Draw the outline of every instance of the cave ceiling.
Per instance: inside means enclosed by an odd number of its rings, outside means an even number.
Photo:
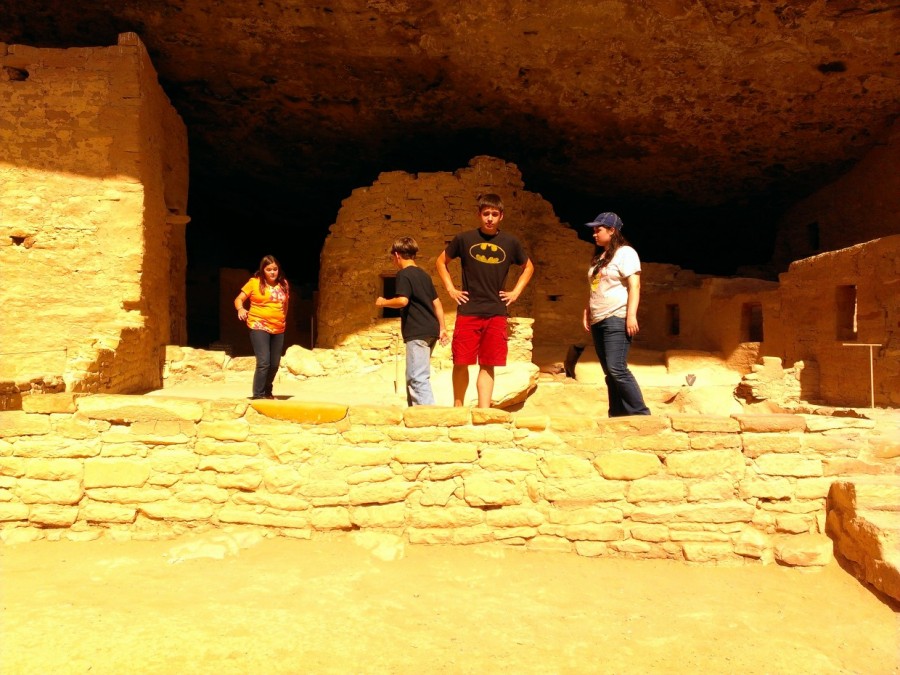
[[[841,173],[884,138],[900,107],[900,10],[896,4],[872,0],[768,2],[764,0],[478,0],[332,0],[189,0],[6,0],[0,4],[0,41],[48,47],[112,45],[120,32],[136,31],[146,44],[164,87],[189,128],[193,180],[198,185],[247,185],[274,194],[346,194],[386,170],[454,170],[476,154],[490,154],[517,163],[529,189],[552,193],[680,202],[698,207],[747,202],[773,194],[797,195]]]

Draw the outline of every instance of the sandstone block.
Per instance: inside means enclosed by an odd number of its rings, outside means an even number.
[[[729,480],[714,480],[696,481],[691,481],[687,483],[687,501],[721,501],[735,499],[736,485]]]
[[[514,449],[498,448],[487,448],[482,451],[478,464],[487,471],[534,471],[537,467],[537,457],[533,454]]]
[[[69,439],[76,439],[80,440],[97,438],[103,432],[108,430],[111,426],[108,422],[97,420],[85,420],[76,415],[66,414],[50,414],[51,425],[56,435]]]
[[[139,487],[145,484],[149,477],[151,468],[148,462],[99,458],[86,460],[84,467],[84,488],[127,487]]]
[[[771,454],[758,457],[755,462],[761,474],[776,476],[813,477],[823,475],[823,469],[822,460],[806,458],[801,455],[783,454]]]
[[[459,486],[455,480],[445,480],[443,481],[427,481],[423,486],[420,496],[419,504],[423,506],[446,506],[450,501]]]
[[[661,462],[654,454],[628,451],[610,453],[596,457],[593,462],[594,465],[603,477],[609,480],[635,480],[658,472],[662,466]]]
[[[509,507],[486,512],[486,524],[492,527],[511,528],[532,528],[537,527],[544,523],[545,519],[542,513],[536,509],[517,507]]]
[[[519,504],[523,501],[524,493],[524,486],[511,479],[483,476],[469,476],[464,479],[464,498],[467,503],[473,506],[498,505],[512,505]]]
[[[793,566],[825,566],[833,560],[833,543],[827,536],[819,534],[802,534],[798,535],[780,537],[776,542],[774,548],[775,559],[782,564]]]
[[[848,476],[871,475],[891,475],[895,473],[895,467],[887,463],[871,463],[856,459],[846,458],[826,458],[823,460],[823,472],[825,476]]]
[[[374,483],[386,481],[391,479],[396,475],[389,467],[383,466],[357,471],[349,475],[346,482],[351,485],[356,485],[364,483]]]
[[[556,523],[565,525],[593,523],[621,522],[624,517],[622,508],[612,507],[587,506],[576,508],[554,508],[549,511],[547,516],[550,523]]]
[[[283,420],[296,423],[314,425],[333,423],[346,418],[348,409],[346,405],[331,403],[315,403],[291,399],[285,400],[271,400],[262,399],[250,401],[250,407],[262,415],[275,420]]]
[[[294,489],[294,492],[304,497],[313,498],[342,497],[349,494],[350,487],[346,481],[342,480],[314,480],[316,481],[303,482]]]
[[[222,456],[235,455],[256,456],[261,454],[260,447],[257,443],[248,441],[240,442],[219,441],[214,439],[206,438],[198,440],[194,448],[195,453],[202,455],[218,455]]]
[[[628,502],[635,503],[650,501],[656,502],[665,501],[683,501],[685,492],[685,485],[682,481],[650,479],[639,479],[629,484],[627,494]]]
[[[460,442],[502,444],[511,444],[514,440],[514,436],[513,431],[509,428],[496,425],[481,425],[479,426],[454,427],[448,428],[448,438],[453,441]]]
[[[24,460],[24,477],[45,480],[82,479],[83,465],[81,461],[74,459],[59,458],[57,459],[30,459]],[[3,473],[3,461],[0,459],[0,473]]]
[[[385,434],[393,441],[410,442],[412,441],[421,442],[447,441],[448,437],[449,427],[432,427],[410,428],[401,425],[397,426],[389,426],[383,428]]]
[[[405,526],[406,516],[406,505],[402,502],[383,505],[369,505],[358,507],[353,507],[349,510],[351,522],[354,526],[362,528],[397,528]]]
[[[701,434],[691,434],[689,441],[690,448],[694,450],[717,450],[734,449],[741,450],[743,446],[741,436],[736,434],[703,433]]]
[[[533,537],[539,534],[537,528],[531,527],[511,527],[509,528],[501,527],[489,529],[494,539],[499,542],[511,544],[521,544]]]
[[[375,427],[365,427],[357,426],[345,432],[342,435],[344,441],[353,445],[376,444],[385,442],[390,438],[383,431]]]
[[[555,454],[546,456],[539,464],[541,472],[544,476],[556,478],[571,478],[592,476],[594,472],[591,462],[587,459],[570,455],[560,455]]]
[[[125,504],[138,504],[166,500],[172,495],[169,489],[156,489],[145,487],[140,488],[126,487],[98,488],[87,490],[87,496],[91,499],[100,502],[113,502]]]
[[[201,503],[187,503],[175,501],[160,501],[141,504],[139,511],[151,519],[160,520],[193,521],[206,521],[211,519],[215,513],[216,509],[213,505]]]
[[[232,473],[255,472],[260,471],[264,465],[264,461],[258,458],[253,458],[235,455],[226,457],[206,456],[198,458],[197,470],[202,471],[214,471],[220,473]],[[165,458],[163,457],[163,466],[165,466]],[[175,473],[175,471],[169,471]]]
[[[760,414],[758,415],[734,415],[733,417],[743,432],[761,433],[784,432],[804,432],[806,428],[806,422],[802,416],[786,414]]]
[[[513,422],[515,427],[521,429],[525,429],[533,431],[542,431],[548,428],[550,424],[550,417],[546,415],[515,415]]]
[[[404,501],[416,487],[416,483],[398,480],[352,486],[349,490],[349,501],[351,505],[372,504],[384,504]]]
[[[26,464],[29,460],[18,457],[4,457],[0,459],[0,476],[21,477],[25,475],[26,471]],[[45,460],[35,460],[38,461],[47,461]]]
[[[808,533],[814,528],[816,521],[815,516],[807,516],[796,514],[785,514],[776,517],[775,522],[776,531],[783,533],[797,534]]]
[[[203,417],[203,409],[200,403],[185,400],[123,395],[95,395],[77,398],[76,404],[79,414],[90,419],[98,419],[121,424],[130,424],[135,422],[150,421],[184,420],[197,422]]]
[[[586,557],[600,557],[605,556],[608,552],[609,548],[606,543],[598,541],[577,541],[574,543],[576,554]]]
[[[242,418],[238,420],[229,420],[201,421],[197,428],[198,436],[202,438],[206,437],[222,441],[245,441],[249,434],[250,426],[248,422]]]
[[[99,455],[101,451],[101,443],[95,439],[80,441],[71,439],[48,437],[28,437],[21,438],[15,442],[14,451],[17,456],[22,457],[45,458],[78,458],[93,457]]]
[[[183,474],[190,473],[197,469],[199,464],[199,456],[191,452],[183,450],[160,450],[152,454],[149,458],[149,463],[151,468],[156,471],[172,474]]]
[[[478,525],[484,522],[484,512],[478,509],[463,507],[450,507],[446,508],[422,508],[414,509],[409,512],[409,525],[415,528],[454,528]]]
[[[311,524],[315,530],[348,530],[352,528],[350,513],[347,508],[338,506],[337,507],[315,508],[311,514]]]
[[[477,447],[473,444],[464,443],[438,442],[432,443],[402,442],[395,445],[392,454],[392,458],[402,463],[417,464],[463,462],[475,462],[478,458]],[[412,409],[426,406],[416,406]]]
[[[670,416],[672,430],[690,432],[703,432],[721,434],[728,434],[737,433],[741,430],[738,421],[732,418],[728,417],[701,415],[691,415],[681,414]]]
[[[740,481],[739,486],[739,494],[742,499],[758,498],[761,499],[789,499],[793,492],[791,483],[785,478],[761,478],[745,478]]]
[[[404,416],[403,409],[397,407],[352,406],[349,411],[350,422],[354,425],[399,425],[403,422]]]
[[[591,504],[604,501],[616,501],[625,499],[625,482],[602,479],[576,479],[548,479],[543,486],[543,495],[546,500],[560,504]]]
[[[745,468],[744,458],[739,450],[712,450],[710,451],[691,451],[667,456],[665,461],[667,470],[674,475],[686,478],[707,478],[725,475],[738,477],[744,474]]]
[[[23,411],[0,411],[0,438],[7,438],[21,436],[44,435],[51,431],[50,417],[45,414],[28,413]]]
[[[263,480],[268,491],[273,493],[290,494],[300,483],[302,479],[300,472],[294,466],[274,465],[266,468],[263,472]]]
[[[655,435],[671,429],[670,418],[661,416],[630,416],[626,417],[607,418],[598,420],[599,431],[601,435],[614,435],[620,437],[635,435]]]
[[[468,408],[458,407],[420,406],[413,406],[403,411],[403,420],[406,426],[411,428],[424,427],[443,427],[464,426],[469,424],[471,420],[471,413]]]
[[[229,495],[228,491],[212,485],[189,485],[181,487],[175,491],[175,497],[179,502],[193,503],[204,502],[206,501],[218,504],[224,503],[228,501]]]
[[[518,446],[525,450],[536,450],[550,452],[564,451],[568,446],[559,436],[551,431],[534,433],[518,439]],[[615,447],[619,447],[617,442]]]
[[[607,524],[584,524],[568,526],[565,530],[565,537],[570,540],[613,541],[621,540],[625,538],[625,530],[621,525]]]
[[[612,550],[628,554],[633,554],[642,558],[651,557],[666,557],[659,555],[652,556],[648,555],[653,549],[652,545],[647,542],[632,540],[611,542],[609,546]]]
[[[237,505],[252,505],[256,506],[263,505],[281,511],[307,511],[310,507],[310,502],[307,500],[298,496],[289,494],[274,494],[262,491],[257,492],[239,493],[231,495],[231,501]]]
[[[51,504],[70,505],[77,504],[81,499],[84,493],[80,481],[72,480],[51,481],[23,478],[13,487],[13,492],[19,500],[26,504]]]
[[[550,415],[550,428],[559,433],[568,433],[597,434],[597,422],[593,419],[578,415]]]
[[[74,413],[76,409],[75,402],[75,398],[79,395],[71,392],[64,392],[60,393],[40,394],[31,394],[22,398],[22,410],[27,413]]]
[[[797,453],[801,448],[800,438],[797,436],[792,436],[784,434],[746,433],[743,436],[743,452],[747,457],[754,458],[761,456],[768,453]]]
[[[735,541],[734,548],[735,553],[744,557],[759,559],[764,559],[768,551],[772,550],[772,540],[770,536],[763,532],[752,527],[746,527],[740,534]]]
[[[508,424],[512,419],[512,415],[508,412],[504,410],[496,408],[473,408],[471,411],[472,424],[476,425],[497,424]]]
[[[690,562],[715,562],[730,559],[733,555],[733,549],[730,543],[700,542],[683,542],[682,549],[684,559]]]
[[[258,511],[252,508],[236,506],[225,506],[218,512],[218,520],[223,523],[246,524],[271,527],[303,529],[310,525],[310,519],[308,515],[288,514],[278,514]]]
[[[625,437],[622,443],[622,449],[647,452],[674,452],[687,450],[690,446],[690,438],[686,433],[678,432],[667,433],[663,432],[657,435],[651,436],[640,435]]]
[[[797,479],[794,484],[794,495],[797,500],[818,500],[826,498],[828,495],[830,487],[833,482],[833,478],[805,478]]]
[[[203,415],[202,419],[209,421],[214,420],[237,419],[244,417],[249,407],[249,401],[245,400],[214,399],[202,401]]]
[[[461,464],[436,464],[428,467],[422,475],[423,480],[426,478],[432,481],[441,481],[470,473],[473,469],[473,465],[468,463]]]
[[[569,552],[573,550],[573,544],[567,539],[562,537],[543,535],[538,535],[531,539],[527,543],[527,548],[532,550],[545,551],[552,551]]]
[[[77,506],[63,506],[44,504],[37,504],[32,507],[28,517],[30,523],[44,527],[70,527],[76,520],[78,516],[79,510]]]
[[[809,432],[821,432],[842,429],[871,429],[875,428],[875,421],[864,417],[846,417],[813,415],[804,415],[806,426]]]
[[[663,525],[654,525],[635,525],[630,528],[630,536],[636,540],[650,542],[661,542],[669,540],[669,528]]]
[[[82,509],[81,514],[83,520],[90,522],[129,523],[134,523],[137,513],[137,509],[132,507],[127,507],[116,504],[104,503],[98,503],[94,502],[87,505]]]
[[[189,443],[196,435],[196,427],[192,422],[168,420],[170,421],[159,421],[137,422],[131,425],[129,430],[133,441],[154,445],[171,445]]]
[[[241,474],[220,474],[216,476],[216,486],[223,489],[230,490],[239,490],[243,491],[256,490],[262,482],[262,476],[258,473],[245,473]]]
[[[329,458],[330,463],[339,467],[366,466],[387,465],[392,459],[394,452],[391,448],[383,447],[365,447],[341,446],[332,452]]]
[[[23,521],[28,519],[28,515],[30,511],[30,507],[26,504],[17,502],[2,502],[0,505],[0,522]]]

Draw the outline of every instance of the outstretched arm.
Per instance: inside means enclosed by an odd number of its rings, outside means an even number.
[[[439,276],[446,290],[452,299],[459,305],[466,303],[469,298],[467,292],[458,290],[454,286],[448,266],[448,259],[446,255],[446,251],[442,251],[438,257],[436,263],[436,268]]]
[[[376,307],[384,308],[401,309],[407,306],[409,302],[408,298],[404,296],[397,296],[390,299],[386,299],[383,297],[378,297],[375,302]]]
[[[534,266],[529,257],[526,262],[515,286],[511,291],[500,291],[500,296],[507,306],[516,301],[531,279],[534,273]]]

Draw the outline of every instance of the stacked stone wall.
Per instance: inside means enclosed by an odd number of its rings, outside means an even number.
[[[176,325],[183,320],[183,307],[174,301],[179,320],[171,320],[172,297],[184,297],[183,264],[177,261],[182,249],[187,189],[187,149],[185,128],[160,88],[142,43],[132,34],[123,34],[114,48],[46,49],[0,44],[0,66],[7,77],[0,77],[0,127],[7,129],[0,152],[0,250],[0,302],[4,307],[0,338],[4,353],[0,363],[4,407],[24,392],[46,390],[45,384],[63,377],[69,390],[138,391],[160,386],[160,349],[181,336]],[[132,352],[111,360],[102,353],[106,344],[127,343]],[[104,363],[130,371],[97,376]],[[122,335],[127,330],[143,331],[142,340]],[[128,383],[126,389],[106,389],[118,383]]]
[[[576,552],[583,555],[681,559],[695,562],[827,559],[832,549],[824,537],[826,496],[836,477],[864,473],[898,473],[898,459],[880,459],[868,440],[874,423],[868,419],[788,415],[719,417],[685,416],[590,420],[582,417],[515,415],[497,410],[425,407],[405,408],[305,406],[301,423],[264,416],[245,401],[200,402],[126,396],[54,394],[25,398],[25,410],[0,412],[0,532],[6,542],[43,538],[160,538],[188,530],[235,526],[259,527],[275,535],[307,538],[329,532],[362,529],[399,533],[413,543],[496,543]],[[275,404],[270,414],[292,408]]]
[[[504,199],[505,217],[500,228],[519,237],[536,267],[535,277],[517,301],[509,309],[511,317],[534,317],[534,345],[557,344],[561,361],[569,344],[585,340],[580,318],[587,291],[584,276],[594,247],[579,239],[574,231],[562,224],[542,196],[525,191],[518,167],[495,158],[475,157],[467,168],[454,172],[410,174],[403,172],[382,173],[372,186],[355,190],[343,203],[321,253],[317,347],[350,348],[375,359],[382,353],[384,340],[380,308],[374,307],[374,299],[383,293],[383,279],[397,274],[387,254],[395,238],[406,235],[415,237],[420,248],[416,263],[433,277],[450,326],[455,321],[456,303],[447,296],[434,268],[437,257],[456,234],[479,227],[476,196],[492,191]],[[461,286],[459,263],[450,264],[456,287]],[[513,267],[506,287],[512,288],[522,268]]]

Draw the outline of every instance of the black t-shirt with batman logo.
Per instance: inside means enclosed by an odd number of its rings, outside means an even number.
[[[505,316],[508,309],[498,294],[503,290],[507,275],[512,264],[524,265],[528,258],[518,238],[501,230],[495,235],[486,235],[479,229],[457,234],[447,247],[445,253],[449,259],[460,258],[462,272],[462,290],[467,291],[469,295],[469,301],[457,307],[458,315],[479,316]]]

